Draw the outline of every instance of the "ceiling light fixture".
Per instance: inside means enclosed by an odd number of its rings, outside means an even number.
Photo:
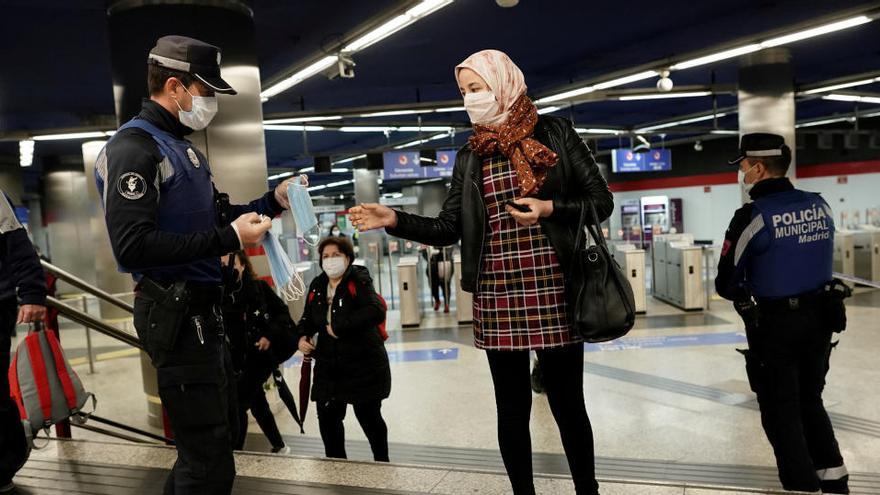
[[[830,95],[823,96],[822,99],[827,100],[849,102],[880,104],[880,97],[872,96],[849,95],[843,94],[828,94]]]
[[[343,47],[341,51],[345,54],[351,54],[368,47],[411,25],[417,21],[450,4],[454,0],[424,0],[402,14],[369,31]],[[307,79],[331,67],[338,62],[339,58],[336,54],[322,58],[301,70],[267,88],[260,95],[263,102],[285,91]]]
[[[271,131],[297,131],[301,132],[304,131],[311,132],[322,131],[326,129],[321,126],[299,125],[273,125],[264,125],[264,130]]]
[[[844,83],[837,84],[821,87],[804,91],[799,94],[805,95],[829,92],[836,90],[871,84],[875,82],[880,82],[880,77],[860,80]]]
[[[340,120],[344,117],[340,115],[332,115],[330,116],[297,117],[295,118],[285,118],[265,120],[263,122],[264,125],[271,124],[289,124],[304,123],[322,121],[327,121]]]
[[[663,93],[636,95],[621,96],[617,98],[620,101],[654,100],[655,99],[680,98],[711,96],[711,91],[697,91],[695,92]]]
[[[20,161],[20,167],[28,167],[32,165],[35,145],[35,142],[32,140],[23,140],[19,141]]]

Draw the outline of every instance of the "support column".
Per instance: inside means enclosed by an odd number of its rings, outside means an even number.
[[[373,278],[377,291],[387,296],[391,291],[383,291],[383,279],[390,278],[384,275],[390,267],[386,267],[387,261],[384,257],[384,231],[373,231],[358,234],[358,257],[362,258]],[[354,180],[355,200],[356,204],[379,203],[379,170],[354,169],[353,174]],[[384,285],[389,285],[386,279]]]
[[[795,174],[795,121],[794,76],[789,49],[776,47],[763,50],[745,56],[741,59],[738,80],[739,131],[741,136],[748,133],[761,132],[773,133],[783,136],[792,153],[792,161],[787,176],[794,181]],[[742,195],[743,203],[750,199],[743,190]]]
[[[58,159],[56,163],[48,165],[45,170],[42,193],[46,210],[45,214],[48,237],[48,254],[52,263],[76,275],[91,284],[96,283],[94,249],[95,243],[91,233],[90,214],[92,207],[89,197],[82,193],[87,187],[82,163],[63,163]],[[81,291],[59,281],[58,286],[58,294]]]

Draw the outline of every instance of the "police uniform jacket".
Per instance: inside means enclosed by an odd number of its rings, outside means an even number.
[[[819,194],[795,189],[787,178],[765,179],[754,185],[750,193],[752,200],[737,210],[726,233],[716,280],[716,291],[724,298],[735,301],[744,301],[753,297],[759,301],[787,298],[817,293],[832,277],[834,223],[830,207]]]
[[[283,212],[272,191],[246,205],[231,205],[228,210],[226,224],[219,224],[216,206],[218,193],[214,186],[207,158],[184,138],[192,131],[156,102],[145,99],[139,115],[115,134],[99,155],[96,164],[96,179],[105,209],[105,217],[113,251],[121,271],[132,272],[137,281],[144,274],[159,282],[170,282],[182,280],[215,283],[221,283],[219,256],[241,248],[237,234],[229,223],[243,213],[254,212],[273,217]],[[155,135],[144,128],[153,129]]]

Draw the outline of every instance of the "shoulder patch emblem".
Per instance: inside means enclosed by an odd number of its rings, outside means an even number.
[[[141,198],[145,195],[147,187],[146,181],[140,174],[133,172],[129,172],[120,176],[117,185],[118,193],[124,198],[130,200],[136,200]]]
[[[192,163],[196,168],[200,168],[200,162],[198,157],[194,150],[191,148],[187,148],[187,153],[188,157]]]

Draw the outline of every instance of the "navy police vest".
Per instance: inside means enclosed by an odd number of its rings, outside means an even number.
[[[134,118],[118,129],[137,128],[150,134],[157,144],[161,153],[170,162],[172,170],[164,174],[157,170],[157,184],[159,191],[157,227],[163,232],[187,234],[213,229],[216,225],[212,176],[206,157],[188,142],[160,129],[144,119]],[[221,275],[219,258],[213,257],[193,261],[185,264],[157,267],[135,272],[119,265],[120,272],[131,273],[137,282],[144,276],[159,282],[190,281],[215,283],[221,281]],[[104,197],[104,180],[96,171],[96,181],[100,198]]]
[[[747,282],[754,295],[759,298],[777,298],[792,297],[817,291],[832,278],[834,225],[831,209],[820,195],[795,189],[765,196],[754,200],[754,216],[761,215],[763,220],[763,229],[752,241],[752,245],[758,249],[750,251],[747,267]]]

